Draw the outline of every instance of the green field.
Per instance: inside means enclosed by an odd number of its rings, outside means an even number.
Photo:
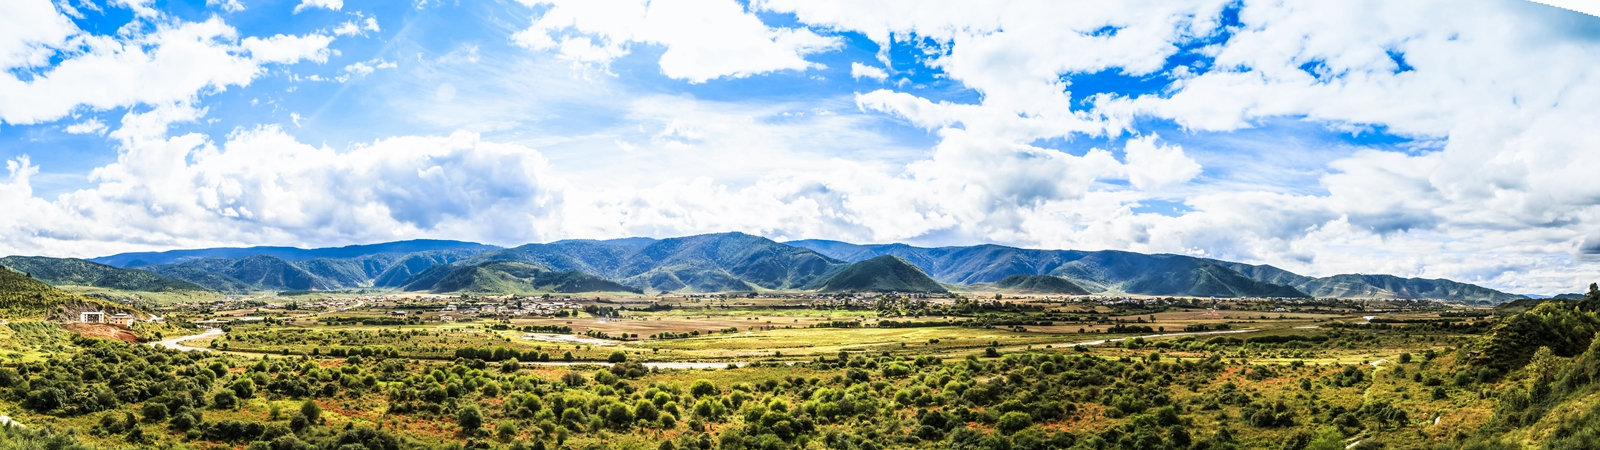
[[[7,346],[0,374],[4,411],[30,429],[7,431],[0,442],[41,443],[64,439],[103,448],[338,448],[352,443],[367,448],[1117,448],[1580,448],[1551,444],[1585,442],[1600,386],[1577,376],[1597,350],[1573,342],[1511,367],[1484,363],[1485,353],[1516,354],[1531,346],[1517,337],[1552,323],[1586,324],[1589,338],[1600,329],[1600,317],[1550,305],[1512,316],[1433,303],[1283,304],[1233,300],[1212,311],[1185,300],[1122,303],[1016,299],[998,303],[938,303],[886,298],[847,306],[807,307],[792,299],[674,299],[605,298],[556,317],[473,317],[440,321],[437,300],[384,300],[347,311],[284,311],[226,308],[292,320],[227,324],[225,336],[187,343],[226,351],[182,352],[79,337],[36,321],[0,329]],[[390,309],[408,312],[394,324],[362,324],[391,318]],[[182,333],[169,327],[137,329],[146,335]],[[467,306],[510,300],[453,298]],[[172,311],[174,319],[199,317],[193,309]]]

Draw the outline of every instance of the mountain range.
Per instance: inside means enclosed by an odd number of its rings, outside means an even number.
[[[1406,299],[1435,299],[1497,303],[1524,297],[1479,286],[1442,279],[1405,278],[1389,275],[1345,274],[1319,278],[1300,275],[1269,265],[1254,265],[1179,255],[1161,254],[1153,255],[1119,251],[1036,250],[994,245],[928,248],[899,244],[862,245],[823,240],[798,240],[786,244],[807,248],[837,259],[853,262],[884,255],[897,256],[923,269],[941,283],[966,284],[997,282],[1010,275],[1050,275],[1063,278],[1094,293],[1119,293],[1151,295],[1237,297],[1241,296]]]
[[[507,248],[457,241],[422,240],[319,249],[276,247],[204,249],[120,254],[88,260],[33,259],[63,266],[76,264],[83,276],[40,278],[52,284],[90,283],[123,286],[195,286],[227,292],[372,288],[436,292],[532,293],[537,292],[742,292],[780,290],[943,292],[951,290],[992,290],[1035,293],[1224,297],[1430,298],[1494,304],[1523,297],[1450,280],[1355,274],[1311,278],[1267,265],[1254,265],[1180,255],[1106,251],[1044,250],[991,245],[928,248],[899,244],[866,245],[820,240],[781,242],[741,233],[722,233],[662,239],[567,240]],[[109,268],[135,272],[115,276],[93,275]],[[121,279],[145,280],[131,284]]]

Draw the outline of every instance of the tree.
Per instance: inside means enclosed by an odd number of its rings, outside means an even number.
[[[698,379],[691,384],[690,393],[691,395],[697,398],[709,395],[715,395],[719,393],[718,389],[711,381],[703,379]]]
[[[231,390],[224,390],[218,392],[213,398],[213,405],[219,409],[232,409],[236,407],[238,403],[235,392]]]
[[[627,361],[627,354],[623,351],[619,350],[611,353],[608,358],[608,362],[615,364],[616,363],[621,363]]]
[[[1005,434],[1010,434],[1019,431],[1032,425],[1032,418],[1028,413],[1020,411],[1014,411],[1003,414],[996,423],[997,428]]]
[[[319,405],[314,400],[308,399],[303,402],[300,409],[300,413],[306,417],[311,422],[315,422],[319,420],[322,411]]]
[[[463,432],[469,434],[474,433],[483,426],[483,418],[481,413],[477,407],[469,405],[458,410],[456,419]]]
[[[238,397],[242,399],[248,399],[254,397],[256,389],[255,383],[249,378],[241,378],[241,379],[232,384],[231,388]]]
[[[154,402],[148,402],[143,405],[142,412],[146,421],[151,422],[160,422],[166,420],[168,413],[166,405]]]

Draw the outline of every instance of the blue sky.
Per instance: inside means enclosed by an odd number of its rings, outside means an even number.
[[[1600,94],[1590,82],[1600,69],[1600,17],[1522,1],[1296,4],[1225,0],[1163,3],[1156,7],[1086,3],[756,2],[483,2],[25,0],[0,6],[0,117],[0,205],[18,213],[0,220],[0,253],[94,256],[117,252],[225,245],[342,245],[428,237],[512,245],[572,238],[659,237],[737,230],[776,238],[948,245],[992,243],[1029,247],[1179,253],[1274,265],[1312,275],[1356,272],[1451,278],[1527,294],[1571,291],[1600,275],[1600,188],[1561,182],[1593,173]]]

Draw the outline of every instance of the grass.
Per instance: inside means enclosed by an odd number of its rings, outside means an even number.
[[[215,291],[180,291],[158,292],[129,291],[99,287],[85,286],[61,285],[56,287],[64,291],[80,295],[90,296],[88,295],[104,296],[119,300],[126,299],[165,305],[187,302],[210,302],[224,299],[226,295]]]

